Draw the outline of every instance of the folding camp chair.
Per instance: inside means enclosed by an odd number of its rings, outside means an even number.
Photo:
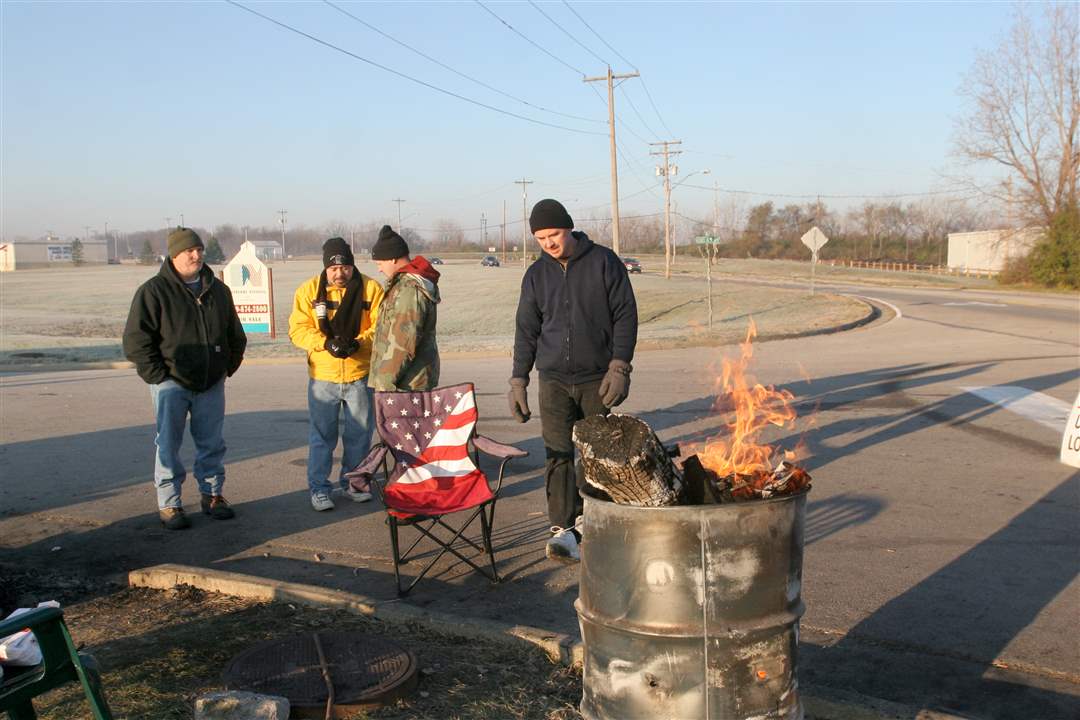
[[[509,460],[529,454],[513,446],[500,444],[475,432],[477,414],[473,384],[467,383],[423,392],[375,392],[376,428],[382,441],[373,447],[363,462],[347,475],[354,489],[373,489],[386,508],[398,595],[406,595],[448,551],[495,583],[499,582],[491,540],[495,506]],[[408,585],[403,588],[399,566],[418,556],[413,551],[426,537],[441,548]],[[501,460],[494,488],[479,467],[479,452]],[[399,527],[412,526],[420,533],[406,551],[400,552]],[[481,526],[481,546],[462,533],[478,518]],[[456,545],[459,539],[477,551],[468,558]],[[457,525],[446,518],[456,513],[464,513],[464,521]],[[473,561],[486,553],[489,569]],[[374,474],[382,467],[384,484],[379,483]]]

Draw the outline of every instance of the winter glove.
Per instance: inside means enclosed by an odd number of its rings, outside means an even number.
[[[630,373],[632,369],[630,364],[622,360],[612,359],[609,364],[609,368],[602,381],[599,390],[599,395],[604,406],[608,408],[616,407],[624,401],[628,395],[630,383]]]
[[[343,359],[348,357],[351,353],[358,349],[358,345],[354,339],[347,339],[336,336],[326,340],[324,348],[328,352],[335,358]]]
[[[527,422],[531,416],[528,404],[527,387],[529,381],[527,377],[523,378],[514,377],[509,380],[511,388],[507,395],[511,414],[520,423]]]

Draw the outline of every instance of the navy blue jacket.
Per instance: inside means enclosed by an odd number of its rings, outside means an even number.
[[[583,383],[598,380],[604,376],[612,358],[630,363],[633,357],[637,335],[637,307],[632,287],[625,266],[610,249],[594,244],[583,232],[573,232],[577,244],[565,268],[560,262],[545,253],[529,267],[523,278],[517,314],[512,377],[527,377],[535,364],[541,378],[570,383]]]

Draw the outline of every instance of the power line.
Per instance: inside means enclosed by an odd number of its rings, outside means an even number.
[[[625,63],[635,70],[639,69],[631,62],[624,57],[601,36],[597,32],[589,23],[585,21],[583,17],[565,0],[563,0],[564,3],[569,10],[610,50]]]
[[[727,194],[735,194],[794,199],[813,199],[817,198],[828,199],[896,199],[908,197],[919,197],[949,195],[956,195],[955,191],[948,190],[868,195],[822,194],[818,193],[808,194],[767,193],[741,189],[702,186],[687,183],[683,183],[679,186],[721,192]]]
[[[556,61],[583,77],[585,73],[569,64],[526,36],[508,23],[479,0],[474,1],[506,27],[526,41]]]
[[[655,137],[660,137],[648,124],[637,109],[628,92],[621,90],[624,97],[630,105],[635,114],[642,123],[646,130],[648,132]]]
[[[533,0],[528,0],[530,5],[572,40],[603,64],[609,66],[610,64],[608,61],[598,55],[569,32],[540,8]]]
[[[535,124],[582,134],[595,135],[605,135],[605,133],[569,127],[528,117],[481,102],[442,88],[388,67],[333,44],[292,26],[243,5],[235,0],[226,0],[226,2],[289,31],[302,36],[312,41],[389,73],[443,94],[498,113]]]
[[[628,65],[638,72],[639,68],[620,53],[609,43],[571,6],[567,0],[562,0],[568,9],[609,49]],[[648,99],[662,126],[666,131],[669,137],[675,135],[666,124],[651,96],[643,77],[641,83]],[[649,130],[653,135],[657,134]]]
[[[326,4],[343,14],[382,36],[422,57],[427,60],[465,79],[510,99],[541,111],[554,114],[573,119],[604,124],[602,120],[574,115],[547,108],[517,97],[466,74],[450,66],[394,37],[362,19],[352,14],[329,0],[323,0]]]
[[[642,85],[647,97],[663,127],[669,134],[669,136],[674,135],[667,126],[655,103],[652,98],[651,94],[648,89],[647,85],[642,79]]]

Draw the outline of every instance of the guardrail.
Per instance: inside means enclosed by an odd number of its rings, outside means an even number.
[[[832,259],[819,261],[832,267],[841,267],[865,269],[893,272],[919,272],[931,274],[981,278],[984,277],[989,279],[998,275],[1000,271],[994,270],[971,268],[956,268],[942,265],[922,264],[904,262]]]

